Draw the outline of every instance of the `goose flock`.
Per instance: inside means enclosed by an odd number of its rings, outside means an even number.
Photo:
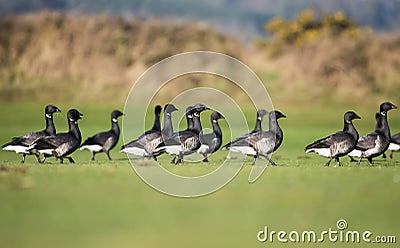
[[[151,159],[157,161],[157,157],[165,153],[172,157],[171,162],[176,165],[184,163],[184,156],[196,153],[201,154],[203,162],[209,162],[209,156],[219,150],[227,150],[253,157],[253,165],[256,164],[257,158],[263,157],[272,165],[277,165],[270,157],[280,146],[283,140],[283,131],[278,123],[279,119],[287,117],[282,112],[275,110],[269,112],[263,109],[258,110],[254,129],[250,132],[239,136],[223,146],[222,141],[223,133],[218,122],[225,117],[220,113],[213,110],[201,103],[186,107],[185,114],[187,125],[186,129],[173,132],[172,114],[179,109],[172,104],[166,104],[163,109],[159,104],[154,109],[154,122],[152,127],[137,138],[122,146],[120,152]],[[46,127],[43,131],[32,132],[20,137],[16,137],[2,146],[3,150],[13,151],[22,155],[23,164],[27,155],[34,155],[39,163],[44,163],[47,157],[54,157],[62,162],[67,158],[71,164],[75,162],[71,156],[76,150],[89,150],[92,154],[91,160],[95,160],[95,154],[104,152],[111,161],[110,151],[118,144],[120,133],[118,118],[124,115],[120,110],[111,111],[111,129],[90,136],[82,144],[82,136],[78,124],[83,115],[77,109],[71,109],[67,112],[68,132],[62,133],[56,133],[52,115],[62,111],[54,105],[46,105],[45,110]],[[333,159],[341,166],[340,157],[349,156],[352,162],[358,157],[358,165],[365,158],[371,166],[375,157],[381,156],[386,157],[385,152],[390,151],[390,158],[393,158],[393,152],[400,151],[400,133],[391,136],[387,116],[389,111],[398,107],[389,102],[384,102],[379,107],[379,111],[375,115],[376,124],[373,132],[360,137],[352,121],[361,117],[353,111],[346,112],[343,117],[343,130],[319,139],[304,148],[306,153],[314,152],[329,159],[325,166],[329,166]],[[211,110],[210,118],[212,132],[205,134],[202,125],[200,115]],[[269,123],[268,130],[263,130],[262,123],[264,116],[268,116]],[[163,117],[163,125],[161,129],[161,113]]]

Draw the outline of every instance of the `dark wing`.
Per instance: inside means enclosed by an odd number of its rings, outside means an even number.
[[[53,150],[57,157],[61,157],[66,156],[70,154],[76,150],[80,145],[79,140],[78,140],[69,133],[60,133],[62,134],[57,134],[53,136],[50,136],[42,137],[38,139],[30,146],[29,150]]]
[[[42,137],[36,140],[32,145],[32,149],[42,150],[49,149],[54,149],[63,144],[66,143],[70,142],[73,137],[68,133],[61,133],[63,134],[59,134],[52,136],[50,136]]]
[[[43,131],[38,131],[40,132],[35,132],[29,133],[25,135],[20,137],[16,137],[10,142],[3,145],[2,148],[3,148],[10,145],[15,146],[15,145],[28,146],[32,144],[35,140],[41,137],[47,136],[47,134]]]
[[[350,152],[354,149],[356,141],[354,139],[351,135],[345,132],[339,132],[319,140],[307,146],[305,150],[308,152],[308,150],[313,149],[316,151],[322,149],[330,149],[328,150],[327,150],[326,154],[320,152],[316,152],[324,156],[330,157],[333,156],[342,156],[349,153]]]
[[[324,138],[318,140],[307,146],[306,146],[305,150],[312,149],[317,148],[315,149],[324,148],[330,148],[330,146],[336,142],[339,142],[344,139],[347,139],[349,135],[344,132],[338,132],[336,133],[331,135]]]
[[[356,149],[363,151],[365,151],[367,150],[375,147],[377,139],[378,139],[378,134],[376,133],[372,133],[367,135],[366,135],[362,137],[358,140],[358,142],[356,146]]]
[[[275,146],[276,136],[273,132],[260,132],[254,133],[250,135],[246,139],[251,146],[255,149],[258,154],[266,156],[271,153],[273,152]]]
[[[106,131],[106,132],[97,133],[97,134],[93,136],[86,139],[82,146],[87,145],[98,145],[103,146],[109,139],[114,133],[115,132],[110,131]]]
[[[398,133],[394,135],[391,137],[391,142],[396,144],[400,144],[400,133]]]
[[[179,147],[180,145],[179,151],[183,152],[184,153],[193,151],[198,149],[201,145],[199,137],[196,133],[189,131],[184,130],[174,134],[172,137],[166,140],[157,146],[157,148],[168,147]],[[178,153],[178,150],[173,149],[173,150],[169,151],[174,154]]]
[[[162,137],[161,132],[149,132],[148,134],[144,134],[142,135],[137,139],[130,142],[122,147],[122,149],[131,147],[135,147],[143,149],[148,153],[151,154],[155,151],[156,147],[162,142]]]
[[[196,135],[192,135],[190,136],[185,137],[187,138],[182,139],[182,144],[183,152],[188,152],[196,150],[199,148],[200,148],[201,144],[198,136]]]
[[[254,132],[244,134],[236,138],[232,141],[223,146],[222,149],[224,150],[232,146],[244,146],[247,141],[246,140],[249,136],[253,135],[259,132],[260,131],[252,131]]]
[[[222,149],[224,149],[236,146],[251,146],[248,140],[247,141],[247,137],[240,137],[242,138],[237,138],[224,146]]]

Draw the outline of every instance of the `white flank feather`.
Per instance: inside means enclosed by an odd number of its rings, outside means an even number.
[[[255,155],[257,154],[255,150],[251,147],[247,146],[233,146],[229,148],[232,152],[236,152],[248,155]]]
[[[208,145],[202,144],[201,146],[197,151],[197,153],[204,154],[208,152],[210,148],[209,147]]]
[[[19,145],[9,145],[5,147],[4,146],[3,150],[10,151],[15,151],[17,153],[30,153],[28,152],[27,151],[28,147]]]
[[[179,153],[183,151],[182,147],[179,145],[174,145],[172,146],[166,146],[165,149],[168,154],[179,155]]]
[[[42,150],[37,150],[40,152],[38,153],[44,154],[53,155],[53,153],[54,149],[46,149]]]
[[[357,150],[355,149],[348,154],[348,155],[352,157],[361,157],[362,153],[360,150]]]
[[[121,152],[122,152],[135,155],[140,156],[148,156],[148,153],[144,150],[146,149],[135,147],[127,147],[121,150]]]
[[[400,151],[400,145],[399,144],[391,143],[390,142],[388,149],[392,151]]]
[[[313,152],[315,152],[320,155],[325,157],[329,157],[331,156],[330,151],[330,149],[328,148],[313,148],[306,150],[306,153]]]
[[[86,149],[92,152],[100,152],[102,150],[102,146],[98,145],[85,145],[81,147],[80,150],[82,150]]]

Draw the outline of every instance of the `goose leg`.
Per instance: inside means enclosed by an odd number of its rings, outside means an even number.
[[[387,157],[385,153],[383,153],[382,156],[382,158],[386,159]]]
[[[153,155],[152,158],[155,159],[153,160],[157,162],[157,157]]]
[[[59,158],[60,160],[60,164],[63,164],[63,158]]]
[[[95,159],[96,152],[93,151],[92,159],[90,160],[94,161]]]
[[[44,154],[44,156],[42,160],[41,159],[41,163],[44,163],[47,158],[51,156],[49,155]],[[57,161],[57,156],[56,159]]]
[[[21,163],[24,163],[25,161],[26,154],[24,152]]]
[[[170,163],[172,164],[176,164],[176,156],[174,156]]]
[[[176,161],[175,165],[177,165],[183,162],[183,154],[181,153],[179,153],[178,158]]]
[[[258,155],[254,155],[253,157],[253,161],[252,165],[255,165],[256,163],[256,161],[258,157]]]
[[[340,161],[338,157],[335,158],[335,159],[338,164],[339,167],[342,167],[343,166]]]
[[[393,159],[393,151],[394,153],[393,149],[390,153],[390,159]]]
[[[109,160],[112,160],[110,156],[109,151],[106,152],[106,153]]]
[[[360,165],[361,161],[363,157],[362,155],[361,155],[357,163],[357,165]]]
[[[355,160],[354,157],[350,156],[349,156],[350,158],[350,162],[357,162],[356,158]]]
[[[205,154],[203,154],[204,159],[203,157],[203,162],[209,162],[208,159],[207,155]]]
[[[47,157],[43,157],[43,160],[40,159],[40,155],[36,154],[35,155],[38,162],[39,163],[41,164],[44,163],[44,162],[46,158]]]
[[[66,157],[69,161],[71,163],[75,163],[75,161],[71,158],[73,157]]]
[[[267,161],[268,161],[271,165],[276,166],[278,165],[268,157],[270,156],[266,156]]]
[[[373,164],[372,157],[369,157],[367,158],[370,164],[371,167]]]
[[[329,166],[331,161],[333,158],[332,156],[325,165],[325,166]]]

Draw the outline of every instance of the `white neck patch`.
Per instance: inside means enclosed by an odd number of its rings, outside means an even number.
[[[214,120],[211,122],[216,123],[217,123],[217,120]]]
[[[47,118],[51,119],[53,117],[51,115],[46,113],[45,115],[46,117]]]
[[[351,124],[351,121],[347,120],[346,119],[346,123]]]
[[[171,116],[171,114],[170,113],[166,113],[167,116]]]
[[[194,116],[199,117],[200,117],[199,113],[194,113]]]
[[[261,121],[262,119],[262,117],[257,117],[257,119]]]
[[[191,119],[194,117],[191,115],[186,116]]]
[[[117,123],[119,121],[115,118],[112,118],[112,122]]]
[[[380,114],[383,116],[386,116],[386,112],[384,111],[383,110]]]

